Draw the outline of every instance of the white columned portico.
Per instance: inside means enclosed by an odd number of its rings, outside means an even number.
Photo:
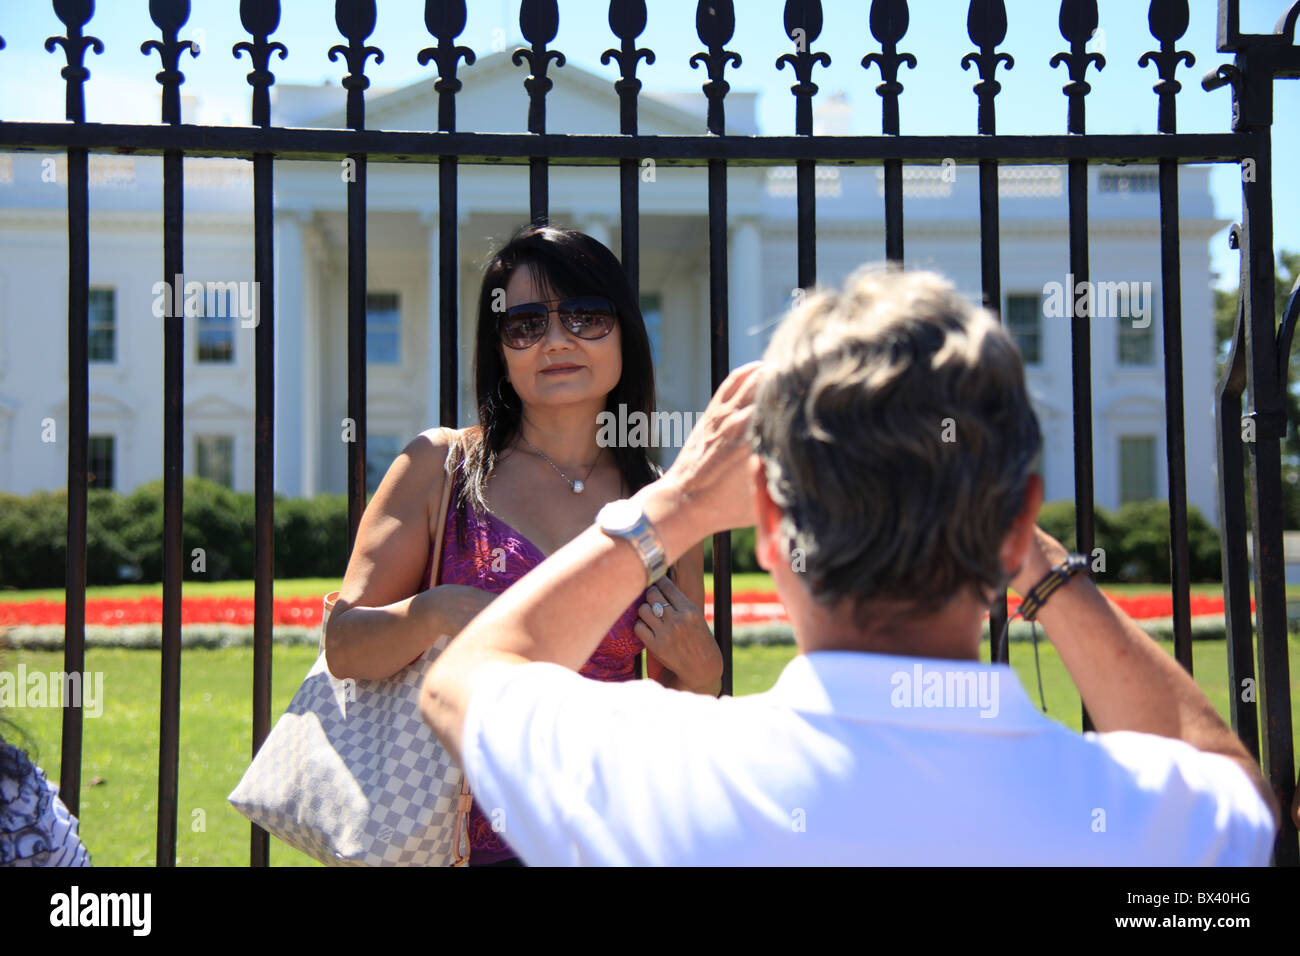
[[[425,429],[440,426],[440,329],[438,264],[439,260],[439,235],[438,210],[420,212],[420,225],[428,230],[427,243],[428,258],[427,269],[428,304],[425,349]]]
[[[325,321],[320,292],[322,277],[327,271],[329,251],[319,225],[313,221],[303,229],[304,288],[303,303],[303,344],[302,459],[303,463],[302,494],[311,497],[320,492],[323,395],[321,387],[324,326]]]
[[[304,458],[304,373],[303,366],[304,326],[303,301],[304,292],[303,231],[305,216],[300,210],[279,208],[275,212],[275,268],[274,365],[274,433],[276,437],[273,474],[274,490],[286,495],[297,496],[304,494],[303,472]],[[269,317],[259,316],[259,323]]]
[[[761,334],[757,331],[762,324],[762,269],[760,236],[756,219],[745,217],[738,220],[730,229],[730,249],[728,269],[729,325],[729,347],[731,368],[761,358],[764,342]]]
[[[426,428],[440,426],[440,375],[441,335],[439,270],[440,244],[439,210],[423,210],[419,217],[420,224],[428,230],[427,249],[428,316],[425,351],[426,373],[425,388]],[[465,376],[467,367],[472,368],[464,357],[472,356],[474,344],[472,339],[465,341],[466,326],[458,306],[456,318],[458,325],[458,373],[460,377],[458,420],[454,425],[477,418],[472,405],[466,406]],[[462,243],[457,241],[456,285],[457,303],[465,301],[465,277],[461,268],[463,257],[461,253]],[[468,212],[458,208],[457,223],[458,241],[468,221]]]

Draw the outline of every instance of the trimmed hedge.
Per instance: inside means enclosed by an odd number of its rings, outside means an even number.
[[[1170,583],[1171,579],[1168,503],[1162,499],[1127,503],[1113,512],[1099,507],[1095,508],[1095,547],[1105,551],[1105,579],[1126,582]],[[1193,506],[1188,505],[1188,534],[1190,579],[1195,582],[1213,582],[1221,580],[1222,570],[1219,534]],[[1038,524],[1071,551],[1077,550],[1074,501],[1057,501],[1042,505]]]
[[[88,491],[87,536],[87,585],[110,585],[126,580],[153,583],[163,580],[163,482],[158,480],[143,485],[128,495],[96,488]],[[254,496],[193,476],[184,479],[182,517],[183,578],[209,580],[251,579],[254,575]],[[66,567],[67,491],[40,491],[26,497],[0,493],[0,587],[21,589],[63,587]],[[287,498],[274,494],[274,577],[342,577],[347,567],[347,503],[345,495],[319,495],[312,498]],[[195,571],[195,548],[202,548],[205,570]]]
[[[752,527],[731,530],[731,555],[733,572],[758,572],[762,570],[758,565],[755,554],[756,546],[756,530]],[[703,541],[704,561],[704,569],[707,574],[713,570],[713,539],[710,535]]]
[[[1099,507],[1095,509],[1095,546],[1105,550],[1105,579],[1124,582],[1167,583],[1171,580],[1168,505],[1164,500],[1130,502],[1113,512]],[[1220,543],[1218,533],[1193,506],[1188,506],[1188,537],[1191,581],[1217,581],[1221,579]],[[1074,502],[1065,500],[1045,503],[1040,510],[1039,525],[1073,552],[1076,548]],[[755,556],[755,529],[751,528],[732,530],[732,565],[735,572],[760,571]],[[704,541],[705,571],[712,571],[712,537]]]
[[[150,583],[162,581],[163,485],[159,479],[141,486],[129,495],[94,488],[88,492],[87,541],[87,585],[108,585],[131,579]],[[183,578],[208,580],[251,579],[254,575],[254,497],[193,476],[184,479],[183,516]],[[21,589],[64,587],[67,507],[66,491],[38,491],[24,498],[0,492],[0,587]],[[347,568],[347,496],[322,494],[311,498],[289,498],[275,494],[274,577],[342,577]],[[1105,550],[1107,580],[1165,583],[1170,580],[1167,504],[1163,500],[1128,503],[1113,513],[1099,507],[1096,511],[1096,546]],[[1217,581],[1221,574],[1219,534],[1190,506],[1188,520],[1190,568],[1192,581]],[[1039,524],[1069,548],[1075,549],[1073,501],[1045,503],[1040,513]],[[732,565],[735,572],[760,572],[755,556],[755,529],[732,530]],[[206,571],[193,571],[195,548],[204,548]],[[712,537],[704,541],[705,570],[712,570]]]

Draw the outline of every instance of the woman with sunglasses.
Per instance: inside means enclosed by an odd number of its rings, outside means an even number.
[[[618,260],[608,248],[583,233],[544,226],[522,228],[488,263],[480,291],[476,339],[475,380],[479,425],[458,433],[432,428],[413,439],[393,463],[363,515],[347,571],[326,630],[327,664],[337,678],[384,679],[412,663],[443,633],[455,634],[497,595],[594,522],[598,510],[609,501],[628,497],[658,476],[646,448],[598,442],[601,411],[653,414],[655,389],[650,347],[641,313]],[[703,554],[698,546],[624,612],[580,672],[593,680],[624,681],[637,678],[640,651],[647,650],[647,676],[675,689],[715,695],[721,688],[722,657],[704,617]],[[507,841],[509,821],[475,803],[469,815],[470,865],[520,865]],[[428,582],[445,472],[453,442],[450,463],[452,488],[438,582]]]

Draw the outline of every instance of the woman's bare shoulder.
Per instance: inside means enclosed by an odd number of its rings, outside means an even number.
[[[417,434],[402,452],[410,457],[414,466],[425,480],[425,486],[430,499],[430,516],[435,513],[437,503],[441,496],[447,460],[453,442],[463,442],[474,432],[474,428],[458,429],[443,427],[432,427]]]
[[[470,430],[435,426],[418,433],[407,445],[404,452],[414,457],[419,456],[439,466],[444,464],[453,440]]]

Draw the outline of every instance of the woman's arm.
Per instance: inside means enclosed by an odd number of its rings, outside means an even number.
[[[471,586],[445,585],[419,592],[431,545],[430,501],[441,501],[449,434],[438,428],[415,437],[394,461],[363,514],[339,596],[326,625],[325,648],[328,670],[337,678],[382,679],[397,673],[427,649],[443,633],[456,634],[496,596]]]

